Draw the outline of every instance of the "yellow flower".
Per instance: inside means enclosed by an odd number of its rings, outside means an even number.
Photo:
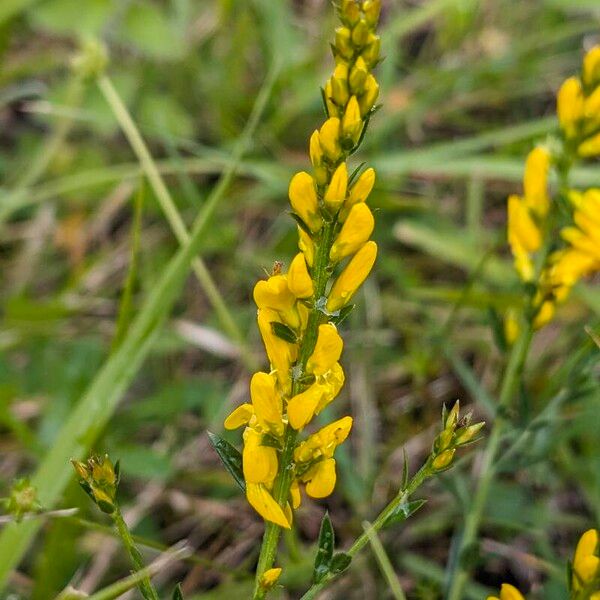
[[[341,149],[339,141],[340,133],[340,120],[336,117],[330,118],[324,123],[319,131],[319,140],[324,154],[333,162],[337,161],[341,153]]]
[[[311,435],[295,449],[294,456],[297,463],[305,463],[322,457],[327,458],[332,458],[336,448],[346,440],[352,427],[353,419],[349,416],[347,416],[325,426],[315,433]]]
[[[311,136],[309,146],[309,152],[311,161],[314,171],[314,175],[317,185],[322,186],[328,181],[328,170],[323,164],[323,152],[320,140],[319,131],[315,130]]]
[[[305,473],[300,479],[306,484],[306,493],[313,498],[324,498],[330,495],[334,491],[336,480],[336,461],[332,457],[318,462]]]
[[[264,484],[246,483],[246,496],[249,503],[256,511],[260,515],[266,520],[270,521],[286,529],[290,529],[291,525],[283,510],[273,498]]]
[[[600,577],[599,536],[597,529],[590,529],[581,536],[576,548],[573,561],[573,577],[572,584],[574,590],[579,590],[584,588],[591,583],[595,578]],[[591,590],[595,592],[600,590]]]
[[[360,55],[355,62],[350,72],[349,79],[349,83],[350,89],[353,94],[362,94],[364,91],[364,86],[369,72],[368,67],[364,59]]]
[[[290,496],[292,507],[295,511],[301,504],[301,493],[299,484],[297,479],[294,479],[290,487]]]
[[[552,300],[545,300],[539,307],[533,323],[535,329],[539,329],[546,325],[553,319],[556,312],[556,303]]]
[[[344,162],[338,166],[333,175],[330,183],[324,196],[324,201],[326,205],[334,211],[337,211],[344,201],[346,196],[348,180],[348,175],[346,163]]]
[[[368,168],[360,175],[352,187],[349,194],[346,202],[346,206],[350,207],[360,202],[365,202],[370,193],[371,192],[375,182],[375,172],[373,168]]]
[[[307,265],[312,268],[314,264],[314,259],[315,249],[314,244],[310,236],[302,228],[298,226],[298,235],[299,237],[298,246],[304,255]]]
[[[499,598],[495,596],[488,596],[487,600],[525,600],[523,596],[518,589],[511,585],[506,583],[502,584]]]
[[[260,587],[266,590],[270,589],[275,585],[279,578],[282,572],[282,568],[278,567],[269,569],[263,573],[260,582]]]
[[[578,146],[578,153],[581,157],[586,158],[592,157],[600,155],[600,133],[599,133],[586,140]]]
[[[524,176],[524,197],[525,203],[530,210],[539,217],[546,217],[549,208],[548,181],[548,175],[550,164],[550,154],[546,148],[538,146],[529,153],[526,162]]]
[[[563,83],[558,92],[557,97],[557,111],[559,122],[567,137],[570,138],[575,136],[577,132],[579,123],[583,115],[584,99],[583,92],[580,80],[575,77],[570,77]]]
[[[224,427],[229,430],[233,430],[248,424],[251,419],[254,415],[254,409],[252,405],[248,403],[244,403],[235,409],[230,414],[224,421]]]
[[[246,482],[251,483],[262,483],[270,486],[273,482],[277,473],[278,463],[277,453],[275,448],[262,445],[262,434],[252,427],[247,427],[244,431],[243,437],[244,441],[243,457],[243,471]]]
[[[340,358],[343,347],[343,342],[337,331],[335,325],[329,323],[319,325],[317,339],[314,350],[307,363],[307,371],[317,376],[324,375],[327,371],[331,370]]]
[[[317,232],[321,229],[323,222],[319,214],[318,199],[314,179],[307,173],[303,171],[294,175],[290,182],[289,189],[289,195],[290,203],[294,211],[309,228],[312,232]]]
[[[366,79],[364,87],[365,89],[364,93],[358,98],[360,110],[363,118],[370,112],[374,105],[379,94],[379,85],[375,78],[372,74],[369,74]]]
[[[329,94],[337,106],[345,106],[349,99],[348,82],[348,65],[343,62],[339,62],[336,66],[329,82],[331,93]]]
[[[596,45],[587,52],[583,60],[583,81],[586,86],[591,87],[600,84],[600,45]]]
[[[508,239],[511,250],[515,260],[515,268],[524,281],[530,281],[533,276],[533,266],[530,255],[541,247],[542,240],[540,230],[534,222],[523,200],[519,196],[511,195],[508,199]]]
[[[279,382],[283,389],[287,389],[290,384],[290,368],[297,358],[297,345],[288,342],[280,338],[273,333],[271,323],[279,320],[276,312],[270,309],[259,309],[257,319],[259,328],[272,369],[276,370],[276,375]]]
[[[278,436],[283,435],[282,406],[282,400],[276,388],[276,379],[273,375],[262,372],[258,372],[253,375],[250,384],[250,393],[255,414],[256,414],[258,423],[264,430],[269,431]]]
[[[349,302],[354,294],[362,284],[369,274],[374,264],[377,253],[377,246],[375,242],[369,241],[355,254],[334,283],[330,292],[327,304],[327,310],[331,312],[339,310]]]
[[[288,283],[287,276],[283,275],[274,275],[265,280],[259,280],[255,286],[253,294],[256,304],[259,309],[271,309],[277,312],[282,320],[286,322],[291,328],[298,328],[300,324],[300,317],[296,307],[296,298],[290,290]]]
[[[303,253],[300,253],[295,256],[290,265],[287,275],[287,280],[288,288],[295,297],[300,298],[310,298],[314,293],[314,285],[307,268],[305,257]]]
[[[333,262],[337,262],[354,253],[362,247],[372,234],[374,227],[374,218],[368,206],[364,203],[360,203],[353,206],[348,215],[336,239],[331,248],[330,254],[330,258]]]
[[[322,399],[322,396],[328,392],[326,387],[318,383],[314,383],[303,392],[292,397],[288,402],[287,409],[288,419],[290,424],[294,429],[299,430],[306,426],[313,417]]]
[[[342,120],[342,134],[344,138],[351,140],[352,144],[354,145],[358,142],[363,126],[360,108],[357,98],[353,95],[348,102]]]

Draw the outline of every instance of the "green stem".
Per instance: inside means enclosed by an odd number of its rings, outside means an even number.
[[[299,358],[300,376],[295,378],[292,384],[292,396],[300,392],[298,380],[304,374],[308,360],[314,349],[318,332],[318,327],[325,315],[316,305],[324,295],[329,277],[329,255],[334,236],[336,220],[326,224],[323,228],[315,260],[314,272],[315,292],[314,298],[316,302],[310,312],[307,325],[301,345]],[[283,450],[280,459],[279,472],[274,484],[274,498],[280,506],[285,507],[288,501],[290,487],[293,480],[293,454],[296,444],[298,432],[288,425],[285,430]],[[271,522],[266,522],[256,573],[254,600],[262,600],[266,595],[266,591],[260,584],[263,574],[273,566],[277,551],[277,547],[282,528]]]
[[[473,499],[468,509],[462,534],[460,538],[455,556],[455,562],[452,571],[447,600],[462,600],[464,589],[469,577],[469,569],[466,564],[466,554],[476,542],[485,506],[496,471],[495,462],[498,455],[505,427],[509,422],[506,417],[506,413],[513,398],[519,382],[532,338],[533,328],[530,322],[523,330],[511,350],[503,377],[498,405],[497,418],[486,447],[480,469],[480,476]]]
[[[389,518],[421,485],[425,480],[433,474],[429,459],[411,479],[406,488],[400,491],[392,501],[384,508],[371,525],[370,531],[375,533],[381,530]],[[327,585],[340,574],[330,573],[318,583],[313,584],[302,597],[301,600],[311,600]],[[346,553],[353,558],[359,553],[361,549],[369,543],[369,532],[365,531],[355,540]]]
[[[128,110],[108,76],[104,75],[97,79],[99,88],[112,111],[136,156],[150,184],[170,226],[179,243],[183,246],[189,243],[190,235],[167,187],[152,156]],[[200,284],[216,312],[219,319],[225,331],[237,344],[242,360],[249,371],[253,371],[257,366],[246,344],[245,339],[237,325],[202,258],[198,256],[192,261],[192,268]]]
[[[127,525],[124,520],[118,504],[111,516],[121,539],[129,555],[136,572],[143,571],[145,567],[141,554],[135,543]],[[152,585],[147,575],[140,579],[137,585],[141,593],[146,600],[159,600],[159,596]]]

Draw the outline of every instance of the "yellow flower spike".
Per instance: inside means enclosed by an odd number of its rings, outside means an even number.
[[[348,80],[350,90],[353,94],[358,95],[362,94],[365,90],[365,83],[369,73],[369,69],[363,57],[359,56],[355,62],[350,72]]]
[[[297,479],[294,479],[290,487],[290,496],[292,507],[295,510],[300,507],[302,498],[301,497],[301,493],[299,484]]]
[[[271,323],[279,320],[278,314],[274,311],[269,309],[260,309],[257,318],[259,328],[268,358],[272,367],[276,372],[277,379],[284,390],[287,390],[291,384],[290,375],[290,370],[291,366],[297,357],[297,345],[288,342],[280,338],[273,333]]]
[[[364,203],[358,203],[352,207],[338,235],[331,248],[330,254],[330,258],[333,262],[337,262],[348,256],[352,255],[359,250],[370,237],[374,228],[374,218],[368,206]]]
[[[363,118],[370,112],[374,105],[379,94],[379,85],[373,74],[368,74],[364,87],[365,91],[358,99],[361,114]]]
[[[337,161],[341,154],[340,137],[340,119],[336,117],[331,117],[324,123],[319,131],[319,138],[322,149],[325,155],[333,162]]]
[[[557,96],[557,113],[560,125],[568,138],[574,137],[576,135],[579,122],[583,115],[584,99],[583,92],[580,80],[574,76],[565,80],[559,90]]]
[[[280,396],[276,389],[276,378],[272,375],[262,372],[257,372],[252,377],[250,384],[250,393],[255,414],[261,424],[276,435],[280,437],[283,433],[282,408],[282,401]]]
[[[342,120],[342,135],[347,140],[351,140],[352,144],[356,145],[359,139],[363,127],[363,123],[359,104],[356,96],[352,96],[348,102]]]
[[[256,512],[266,520],[274,523],[286,529],[290,529],[291,525],[283,510],[277,503],[263,484],[247,483],[246,488],[246,497],[249,503],[256,511]]]
[[[306,493],[313,498],[324,498],[330,495],[334,491],[336,480],[336,461],[332,457],[318,462],[301,478],[306,484]]]
[[[298,253],[291,262],[287,275],[287,284],[290,291],[296,298],[310,298],[314,293],[314,285],[312,279],[309,274],[304,253]]]
[[[334,283],[330,292],[326,307],[328,311],[333,312],[341,309],[350,301],[352,297],[368,276],[375,262],[377,254],[377,247],[376,243],[372,241],[368,241],[352,258]]]
[[[583,60],[583,81],[586,86],[593,87],[600,84],[600,45],[596,45],[587,52]]]
[[[282,568],[278,567],[269,569],[263,573],[260,582],[260,587],[266,590],[270,590],[277,582],[282,572]]]
[[[252,405],[248,403],[244,403],[236,408],[224,421],[224,427],[228,430],[234,430],[244,425],[247,425],[254,414],[254,409]]]
[[[546,148],[538,146],[529,153],[526,160],[524,176],[524,199],[526,204],[534,213],[540,217],[545,217],[549,209],[548,176],[550,165],[550,154]]]
[[[312,268],[314,264],[315,249],[314,244],[311,238],[308,233],[298,226],[298,238],[299,236],[298,246],[301,251],[304,255],[307,265]]]
[[[348,78],[349,73],[348,70],[348,64],[344,62],[341,62],[336,65],[332,78],[330,79],[331,91],[331,96],[334,102],[339,106],[345,106],[349,99]]]
[[[589,158],[600,155],[600,132],[580,144],[577,151],[579,155],[584,158]]]
[[[358,203],[365,202],[367,198],[373,189],[376,177],[374,168],[368,168],[361,174],[351,188],[345,205],[349,208]]]
[[[343,347],[343,341],[336,328],[332,323],[328,323],[319,325],[317,339],[314,350],[307,363],[307,371],[317,376],[322,375],[329,371],[339,359],[341,355]]]
[[[270,486],[274,480],[277,473],[278,465],[278,459],[276,450],[272,447],[262,445],[262,434],[250,427],[245,429],[243,436],[244,446],[242,455],[243,469],[244,477],[247,483],[261,483]]]
[[[295,212],[309,228],[312,232],[317,232],[321,229],[323,222],[319,212],[318,199],[314,180],[307,172],[299,172],[293,176],[290,182],[289,189],[289,197],[292,208]]]
[[[344,162],[339,165],[333,175],[324,197],[325,204],[333,211],[337,211],[344,201],[346,196],[348,180],[347,164]]]
[[[289,400],[287,406],[287,411],[289,423],[295,430],[299,430],[305,427],[312,419],[321,401],[323,396],[327,392],[326,388],[318,383],[314,383],[302,393],[296,395]]]
[[[580,538],[575,551],[573,562],[573,586],[575,590],[581,589],[581,587],[590,582],[600,573],[600,559],[597,554],[600,552],[599,543],[599,535],[597,529],[588,529]]]
[[[455,452],[455,448],[451,448],[444,451],[442,453],[435,457],[432,463],[433,468],[437,470],[441,470],[447,468],[451,463],[453,459]]]
[[[487,600],[526,600],[523,596],[519,591],[519,590],[510,584],[502,584],[499,598],[495,596],[488,596]]]

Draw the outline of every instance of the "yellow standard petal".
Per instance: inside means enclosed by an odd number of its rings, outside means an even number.
[[[296,395],[289,400],[287,406],[287,411],[289,423],[294,429],[299,430],[306,426],[312,419],[318,406],[326,390],[319,383],[314,383],[302,393]]]
[[[251,428],[246,428],[243,435],[244,445],[242,457],[243,461],[243,469],[244,477],[247,483],[262,483],[268,486],[272,484],[277,473],[278,465],[277,453],[274,447],[262,446],[262,434]]]
[[[287,275],[287,283],[290,291],[296,298],[310,298],[314,293],[314,287],[312,279],[309,274],[304,254],[302,253],[298,253],[291,262]]]
[[[303,171],[294,175],[291,180],[289,187],[289,197],[291,206],[294,211],[308,227],[312,232],[317,232],[321,229],[323,222],[319,212],[318,199],[314,179],[307,173]]]
[[[324,123],[319,131],[319,139],[323,152],[331,161],[335,162],[339,158],[341,153],[340,138],[340,120],[336,117],[331,117]]]
[[[273,375],[262,372],[258,372],[253,375],[250,384],[250,391],[253,407],[259,423],[264,427],[276,435],[282,435],[283,431],[282,410],[282,403],[281,398],[276,389],[276,379]]]
[[[254,414],[254,410],[252,405],[248,403],[244,403],[238,407],[225,419],[224,424],[225,429],[232,430],[236,429],[244,425],[247,425],[251,418]]]
[[[294,450],[294,458],[296,462],[303,463],[320,458],[318,457],[332,458],[336,448],[345,441],[352,427],[353,420],[350,416],[346,416],[324,427],[315,433],[311,435]]]
[[[364,203],[358,203],[352,207],[338,235],[331,248],[330,254],[330,258],[333,262],[337,262],[359,250],[372,234],[374,227],[374,218],[368,206]]]
[[[590,529],[581,536],[576,548],[573,561],[573,582],[574,586],[582,583],[584,584],[592,580],[600,568],[600,560],[597,555],[599,551],[599,537],[597,529]]]
[[[502,584],[500,594],[500,600],[525,600],[523,596],[519,591],[519,590],[510,584]]]
[[[259,328],[271,366],[276,372],[277,379],[284,390],[288,389],[291,383],[290,376],[290,370],[291,366],[296,359],[298,350],[296,344],[292,344],[280,338],[273,333],[271,323],[279,320],[278,313],[270,309],[262,309],[258,311],[257,319]]]
[[[584,99],[583,92],[580,80],[574,76],[566,80],[559,89],[557,96],[557,111],[559,122],[567,137],[574,137],[577,132],[579,122],[583,116],[584,104]]]
[[[334,458],[329,458],[315,464],[302,478],[306,483],[306,493],[313,498],[324,498],[330,495],[334,491],[336,480],[336,462]]]
[[[545,217],[548,212],[549,206],[548,183],[548,176],[550,164],[550,154],[546,148],[539,146],[531,151],[526,160],[524,179],[524,197],[527,207],[540,217]]]
[[[280,567],[269,569],[263,573],[260,582],[260,587],[266,590],[270,589],[276,584],[281,574],[283,568]]]
[[[377,254],[377,246],[375,242],[369,241],[355,254],[334,283],[331,289],[327,303],[327,310],[331,312],[339,310],[349,302],[354,294],[362,284],[369,274],[374,264]]]
[[[376,176],[374,168],[368,168],[362,173],[351,188],[346,204],[348,208],[355,204],[366,201],[374,186]]]
[[[301,504],[301,493],[299,484],[297,479],[294,479],[290,487],[290,496],[292,507],[295,511]]]
[[[342,120],[342,134],[344,138],[351,140],[352,144],[355,145],[359,140],[363,126],[360,108],[356,96],[352,96],[348,102]]]
[[[347,190],[348,178],[347,166],[345,162],[340,164],[333,174],[331,181],[324,196],[325,203],[332,211],[337,211],[344,202]]]
[[[249,503],[256,511],[256,512],[266,520],[274,523],[284,528],[288,529],[292,528],[282,509],[277,503],[263,484],[259,484],[247,483],[246,488],[246,496]]]
[[[256,304],[259,309],[268,308],[278,311],[286,312],[294,306],[296,300],[295,296],[291,293],[288,287],[287,277],[284,275],[274,275],[265,280],[258,281],[254,288],[253,295]]]
[[[322,375],[329,371],[339,359],[341,355],[343,347],[343,341],[336,328],[332,323],[328,323],[319,325],[317,339],[314,350],[307,363],[307,371],[317,376]]]
[[[585,85],[589,87],[593,87],[600,84],[600,45],[596,45],[587,52],[583,60],[583,80]]]

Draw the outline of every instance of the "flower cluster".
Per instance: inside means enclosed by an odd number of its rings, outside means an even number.
[[[600,600],[600,542],[598,530],[594,529],[590,529],[582,535],[577,545],[573,560],[572,566],[571,585],[572,597],[576,599],[589,600]]]
[[[71,461],[74,468],[79,479],[79,483],[82,488],[102,511],[108,514],[112,514],[116,509],[116,498],[119,481],[119,461],[114,465],[107,455],[102,456],[91,456],[85,463],[74,460]]]
[[[374,217],[365,202],[376,180],[373,168],[349,174],[347,159],[358,148],[375,107],[379,87],[371,71],[379,59],[380,39],[375,33],[380,11],[380,0],[343,0],[337,8],[341,22],[332,45],[336,66],[323,91],[328,119],[311,135],[309,149],[313,171],[294,174],[289,186],[289,199],[298,230],[300,252],[293,258],[285,274],[278,262],[267,280],[258,281],[254,289],[254,299],[258,308],[258,324],[270,365],[270,372],[258,372],[251,378],[250,401],[236,408],[224,422],[227,430],[244,426],[242,463],[248,501],[263,518],[285,528],[291,526],[292,512],[301,503],[301,483],[310,497],[321,498],[332,493],[336,480],[335,448],[347,438],[352,426],[352,417],[343,417],[300,441],[299,434],[338,394],[344,383],[344,373],[339,361],[344,345],[336,326],[351,308],[349,302],[368,275],[375,261],[378,246],[370,239],[374,226]]]
[[[508,198],[508,239],[517,272],[524,282],[533,284],[535,291],[531,304],[534,327],[539,328],[548,323],[554,316],[557,304],[565,300],[571,289],[580,279],[600,270],[600,189],[592,189],[582,192],[569,189],[567,177],[570,166],[574,160],[580,157],[586,158],[600,155],[600,45],[588,52],[584,58],[581,78],[571,77],[562,84],[557,97],[557,109],[563,142],[551,152],[547,146],[537,146],[528,155],[525,166],[522,196],[513,195]],[[562,185],[567,187],[560,191],[565,200],[562,214],[568,214],[567,222],[560,223],[559,205],[551,201],[548,182],[550,170],[554,167],[558,171]],[[519,331],[513,314],[509,314],[506,323],[508,341],[513,341]],[[553,229],[557,224],[562,225],[559,236],[553,236]]]

